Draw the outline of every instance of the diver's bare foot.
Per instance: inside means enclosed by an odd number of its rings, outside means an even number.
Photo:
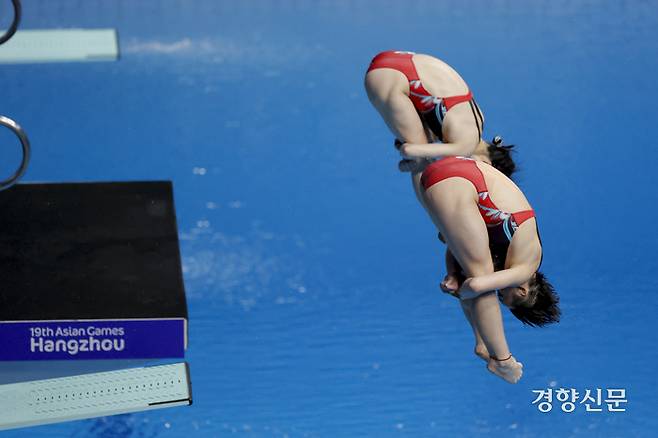
[[[523,365],[521,362],[517,362],[514,357],[511,356],[507,359],[503,360],[499,360],[492,358],[488,361],[487,369],[509,383],[515,384],[519,381],[523,373]]]
[[[488,351],[485,345],[481,343],[477,343],[475,347],[474,351],[476,355],[488,363],[490,359],[490,356]]]

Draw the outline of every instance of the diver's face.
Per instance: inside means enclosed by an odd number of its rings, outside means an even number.
[[[516,287],[510,287],[499,290],[498,293],[499,301],[509,308],[514,308],[522,304],[528,297],[528,283],[525,283]]]

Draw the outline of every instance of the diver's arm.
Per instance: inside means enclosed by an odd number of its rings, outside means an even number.
[[[518,228],[509,247],[504,270],[480,275],[475,275],[464,282],[462,299],[468,299],[490,291],[511,287],[519,286],[529,280],[538,267],[541,261],[541,245],[537,236],[535,220],[531,218]]]
[[[466,279],[458,293],[461,299],[471,299],[488,292],[509,287],[518,286],[527,281],[532,275],[533,271],[532,266],[528,264],[514,266],[510,268],[479,276]]]
[[[401,146],[400,151],[403,156],[409,158],[437,158],[445,156],[470,156],[476,148],[471,143],[426,143],[422,144],[410,143],[406,143]]]
[[[444,129],[444,143],[409,142],[402,145],[400,151],[403,156],[411,158],[436,158],[446,156],[470,156],[476,149],[480,141],[479,131],[476,126],[471,123],[455,125],[454,123],[449,129]]]

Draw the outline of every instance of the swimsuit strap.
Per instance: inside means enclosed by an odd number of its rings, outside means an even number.
[[[534,210],[530,209],[531,210],[525,210],[513,213],[512,216],[517,225],[518,226],[519,226],[524,222],[529,219],[535,217]]]
[[[473,97],[472,93],[469,88],[468,93],[464,95],[444,97],[443,101],[446,108],[446,111],[451,109],[454,106],[460,103],[471,101]]]

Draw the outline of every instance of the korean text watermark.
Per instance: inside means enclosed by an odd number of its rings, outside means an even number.
[[[605,388],[585,389],[582,393],[573,388],[561,388],[557,389],[549,388],[545,389],[532,390],[536,397],[532,404],[535,405],[540,412],[545,413],[550,412],[553,408],[553,404],[560,405],[561,410],[566,413],[570,413],[577,409],[584,409],[588,412],[626,412],[625,406],[628,401],[626,395],[626,389],[620,388]]]

